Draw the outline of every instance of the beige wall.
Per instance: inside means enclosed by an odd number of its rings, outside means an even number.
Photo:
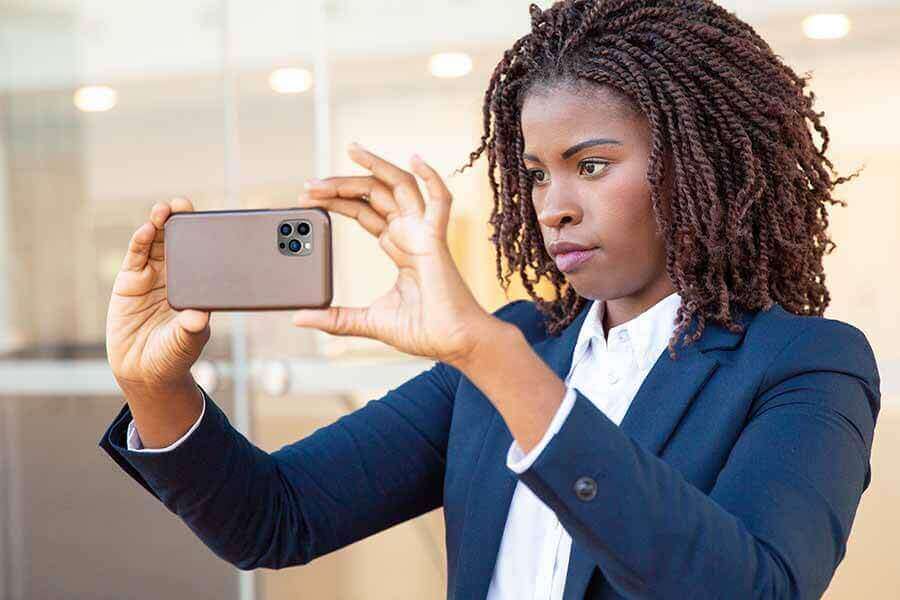
[[[845,559],[839,567],[825,597],[831,600],[848,600],[860,598],[900,598],[900,576],[898,572],[897,551],[900,534],[900,472],[895,466],[900,455],[900,396],[894,394],[885,398],[874,441],[872,463],[872,480],[869,488],[863,495],[854,524]]]
[[[444,597],[446,585],[443,518],[441,510],[437,509],[418,518],[395,526],[334,553],[319,558],[304,566],[280,570],[261,570],[259,580],[260,599],[265,600],[296,598],[333,598],[341,600],[383,598],[395,600],[420,600]],[[334,421],[350,406],[358,406],[379,394],[373,394],[344,398],[307,396],[287,398],[267,398],[262,395],[257,398],[257,418],[254,423],[255,437],[260,447],[270,452],[304,437],[318,428]]]

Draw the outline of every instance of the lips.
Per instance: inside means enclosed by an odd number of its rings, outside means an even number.
[[[557,267],[562,272],[568,272],[574,270],[591,258],[597,250],[596,248],[583,250],[575,250],[568,252],[557,253],[554,259]]]

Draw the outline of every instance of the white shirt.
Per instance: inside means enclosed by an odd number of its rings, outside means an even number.
[[[606,302],[594,300],[579,332],[573,354],[572,366],[566,379],[567,390],[562,403],[541,440],[528,454],[524,454],[514,439],[507,454],[507,467],[516,473],[524,472],[534,461],[553,436],[558,432],[574,404],[576,387],[615,423],[619,425],[644,379],[667,346],[675,327],[675,316],[682,299],[676,292],[664,298],[641,314],[610,329],[608,339],[604,335],[602,321]],[[541,502],[523,482],[516,483],[497,559],[486,600],[562,600],[571,548],[571,538],[561,525],[554,512]]]
[[[595,404],[610,420],[619,425],[644,379],[667,346],[674,329],[676,312],[681,303],[681,296],[675,291],[636,317],[611,329],[607,340],[604,335],[602,322],[606,301],[593,300],[580,330],[573,353],[572,365],[566,380],[567,391],[543,438],[525,455],[514,439],[508,451],[506,462],[508,468],[517,473],[525,471],[559,430],[574,405],[576,388]],[[520,480],[514,490],[495,567],[486,600],[562,600],[571,547],[571,538],[559,522],[554,512],[541,502]],[[205,400],[200,417],[182,437],[166,448],[144,449],[132,419],[127,429],[127,446],[129,450],[148,452],[166,452],[178,446],[197,428],[205,412]]]

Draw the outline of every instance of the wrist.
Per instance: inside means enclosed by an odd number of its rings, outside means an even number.
[[[133,396],[142,398],[158,396],[167,397],[175,393],[182,393],[195,389],[196,383],[191,372],[170,379],[158,380],[126,378],[113,374],[117,384],[126,397]]]
[[[522,332],[518,327],[488,314],[484,322],[475,328],[476,334],[467,352],[447,362],[465,374],[471,373],[473,368],[480,364],[489,364],[491,359],[516,342],[524,339]]]
[[[190,375],[177,380],[149,383],[133,381],[119,381],[145,450],[166,448],[184,436],[193,424],[197,422],[202,413],[205,401],[203,393]]]

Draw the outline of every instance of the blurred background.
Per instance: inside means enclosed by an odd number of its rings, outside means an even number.
[[[156,201],[184,194],[200,209],[292,207],[306,177],[361,173],[346,156],[346,144],[355,140],[402,166],[415,151],[447,176],[466,162],[482,132],[482,100],[489,78],[504,49],[529,29],[528,2],[517,0],[322,0],[253,2],[249,0],[0,0],[0,599],[207,598],[243,600],[301,598],[444,598],[446,578],[440,509],[298,568],[241,572],[215,557],[184,525],[112,463],[96,442],[124,402],[105,362],[104,323],[111,285],[131,235]],[[892,466],[900,456],[900,271],[900,148],[896,108],[900,103],[900,1],[735,0],[721,3],[755,26],[797,72],[813,71],[812,86],[831,132],[832,156],[841,174],[865,165],[862,176],[838,190],[849,206],[830,209],[832,235],[838,247],[825,261],[833,300],[825,316],[853,323],[867,334],[879,361],[884,402],[875,437],[872,484],[862,500],[846,555],[827,594],[827,598],[900,598],[895,540],[900,539],[900,472]],[[289,313],[214,313],[213,337],[194,373],[239,429],[268,452],[295,441],[431,366],[371,340],[327,336],[291,326]],[[447,180],[455,197],[450,237],[453,255],[480,302],[490,311],[526,293],[514,286],[507,298],[496,281],[493,245],[489,242],[490,191],[484,161]],[[397,272],[372,237],[347,218],[334,214],[335,304],[366,305],[390,287]]]

